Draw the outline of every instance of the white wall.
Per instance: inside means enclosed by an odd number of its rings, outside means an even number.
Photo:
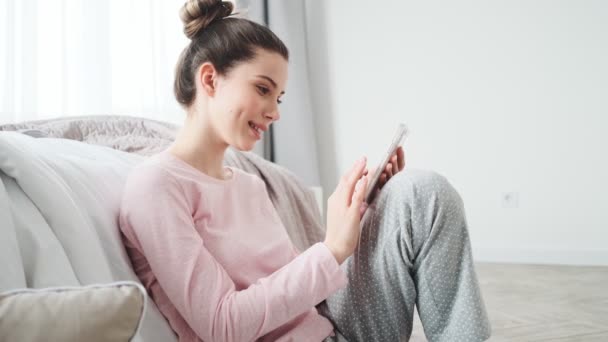
[[[408,167],[433,169],[446,176],[464,198],[475,257],[481,261],[582,264],[608,264],[608,18],[608,1],[494,1],[452,2],[309,0],[307,6],[310,58],[321,160],[322,183],[325,199],[333,192],[339,176],[363,153],[375,165],[388,144],[397,121],[407,122],[412,132],[406,144]],[[503,208],[503,193],[515,192],[518,196],[515,208]]]

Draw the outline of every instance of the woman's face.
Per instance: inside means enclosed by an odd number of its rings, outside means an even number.
[[[220,137],[228,144],[242,151],[252,150],[255,144],[274,121],[280,120],[279,104],[286,85],[288,65],[287,61],[279,54],[259,49],[254,60],[239,63],[224,76],[218,75],[214,93],[209,102],[209,107],[212,123]],[[257,129],[252,128],[251,125],[255,125]]]

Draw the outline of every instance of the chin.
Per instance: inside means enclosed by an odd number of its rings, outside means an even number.
[[[244,152],[251,152],[253,150],[253,146],[251,147],[239,149],[239,151]]]
[[[251,144],[246,142],[241,144],[238,144],[230,145],[235,149],[242,152],[249,152],[253,150],[255,146],[255,143]]]
[[[239,151],[248,152],[253,150],[257,143],[263,141],[262,139],[258,140],[254,139],[250,136],[234,136],[231,142],[229,139],[229,145],[235,149]]]

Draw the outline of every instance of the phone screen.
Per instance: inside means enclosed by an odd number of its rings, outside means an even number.
[[[369,205],[373,201],[376,191],[380,177],[387,164],[389,163],[390,159],[397,149],[407,136],[409,131],[407,125],[403,123],[400,123],[394,136],[391,144],[389,148],[375,172],[368,184],[366,193],[365,198],[365,202]]]

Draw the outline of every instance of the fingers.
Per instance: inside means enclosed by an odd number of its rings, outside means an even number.
[[[391,158],[392,169],[393,175],[399,172],[398,163],[398,157],[399,156],[395,155]]]
[[[354,193],[352,197],[352,203],[349,209],[354,214],[361,216],[362,212],[361,210],[362,206],[366,207],[366,204],[364,204],[364,199],[368,183],[368,177],[366,176],[360,179],[356,184]]]
[[[360,214],[359,218],[360,220],[362,219],[364,214],[368,207],[368,205],[364,200],[361,204],[360,209]]]
[[[354,187],[355,183],[361,178],[365,169],[366,163],[366,157],[362,157],[359,161],[355,163],[355,166],[354,166],[346,180],[346,184],[350,189],[350,187]]]
[[[366,157],[362,157],[362,158],[355,162],[352,167],[348,171],[343,174],[340,180],[339,185],[344,185],[348,183],[352,177],[353,173],[356,173],[358,169],[363,169],[364,171],[365,167]]]
[[[344,195],[346,200],[348,200],[347,205],[351,205],[350,200],[352,197],[354,192],[354,188],[356,183],[362,176],[363,172],[365,168],[366,161],[366,157],[364,157],[357,162],[356,162],[352,169],[348,173],[343,176],[340,185],[341,187],[341,191]]]
[[[364,156],[362,159],[355,163],[349,171],[343,175],[339,184],[341,197],[347,200],[347,205],[350,206],[353,200],[354,189],[356,184],[363,176],[370,177],[376,172],[375,168],[366,169],[366,159]],[[391,157],[388,164],[387,164],[380,177],[378,186],[378,190],[393,176],[405,168],[405,154],[402,146],[399,146]]]
[[[371,178],[374,175],[376,171],[376,167],[372,167],[374,168],[366,169],[365,172],[362,174],[366,175]]]
[[[405,166],[405,154],[403,149],[402,146],[399,146],[397,150],[398,168],[399,171],[403,170]]]
[[[393,168],[392,157],[389,163],[387,163],[387,164],[384,171],[387,175],[388,178],[392,177],[393,173]]]
[[[390,159],[386,169],[384,172],[387,174],[387,178],[389,178],[396,174],[400,171],[404,169],[405,165],[405,158],[403,149],[400,145],[395,152],[395,153]]]

